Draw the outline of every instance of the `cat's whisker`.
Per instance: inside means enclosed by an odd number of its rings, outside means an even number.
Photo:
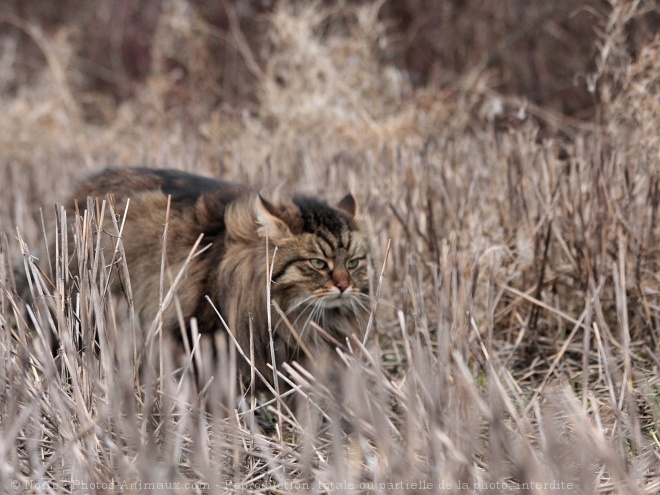
[[[314,298],[313,294],[303,299],[295,304],[284,312],[284,319],[281,316],[274,329],[275,332],[279,326],[291,313],[295,311],[301,306],[307,302],[307,306],[302,309],[297,316],[293,321],[288,320],[294,328],[296,324],[301,317],[310,306],[308,302]],[[292,335],[290,331],[286,333],[288,333],[286,342],[288,347],[290,346],[291,342]]]
[[[318,325],[322,323],[323,318],[325,314],[325,309],[324,305],[322,301],[319,301],[315,312],[314,317],[311,321],[313,321]],[[317,333],[315,332],[314,331],[314,336],[316,340],[316,337]]]
[[[363,311],[367,312],[371,311],[370,310],[369,306],[363,301],[358,298],[351,298],[351,305],[355,304],[359,306]]]
[[[318,323],[321,327],[325,329],[325,321],[326,311],[323,309],[320,314],[320,320]],[[314,342],[318,347],[318,343],[319,333],[315,331],[313,334],[314,336]]]
[[[315,297],[314,295],[310,295],[297,302],[292,306],[285,311],[284,314],[287,317],[301,306],[306,303],[307,303]],[[306,306],[300,313],[296,319],[292,323],[294,326],[304,311],[308,308]],[[282,320],[281,318],[277,325],[281,324]]]
[[[300,303],[295,305],[295,307],[288,311],[285,315],[291,313],[292,310],[295,309],[304,303],[307,303],[305,307],[299,312],[295,319],[290,323],[295,329],[298,322],[308,309],[312,308],[312,312],[313,310],[314,298],[311,296],[305,299]],[[287,345],[289,345],[292,334],[289,332],[287,340]],[[303,329],[300,333],[300,337],[302,340],[304,330],[304,326]]]
[[[284,316],[287,317],[294,311],[315,297],[311,295],[299,301],[289,308],[284,312]],[[294,325],[307,308],[304,308],[298,316],[291,324]],[[275,327],[275,331],[283,321],[281,317]]]
[[[308,327],[309,323],[313,318],[315,314],[318,310],[318,302],[314,301],[311,306],[312,306],[312,311],[311,309],[310,313],[302,327],[301,334],[301,339],[302,337]]]
[[[312,315],[314,310],[315,304],[315,300],[311,300],[313,301],[308,302],[306,306],[300,312],[296,318],[291,324],[295,326],[300,319],[305,313],[308,309],[311,309],[310,316]]]
[[[359,326],[363,325],[362,324],[362,320],[358,311],[358,307],[356,305],[356,300],[351,300],[350,303],[351,308],[358,321]]]
[[[284,314],[287,316],[293,311],[302,305],[315,298],[316,297],[312,294],[304,298],[297,302],[287,310]]]
[[[320,326],[324,329],[326,329],[326,316],[327,312],[326,308],[322,304],[320,311],[319,317],[320,317],[317,323]],[[314,332],[314,340],[316,345],[318,345],[318,340],[319,336],[318,332]]]
[[[371,296],[368,294],[363,292],[359,292],[355,291],[357,292],[352,293],[352,295],[354,298],[358,298],[371,300]]]
[[[324,329],[326,328],[326,321],[325,323],[326,315],[327,311],[323,310],[322,309],[320,316],[320,320],[318,321],[318,325]],[[318,338],[318,332],[314,332],[314,336],[315,342],[315,344]]]

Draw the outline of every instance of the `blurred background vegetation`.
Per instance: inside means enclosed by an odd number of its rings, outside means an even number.
[[[73,93],[89,98],[107,99],[114,105],[135,97],[151,78],[166,77],[173,83],[167,103],[174,106],[196,104],[210,113],[221,105],[244,106],[259,101],[254,62],[264,67],[273,48],[269,15],[282,3],[274,0],[200,0],[155,2],[90,0],[83,3],[76,1],[7,0],[3,2],[1,31],[5,45],[5,69],[10,61],[15,77],[3,77],[1,91],[11,94],[34,79],[45,63],[43,50],[23,31],[10,24],[17,18],[50,36],[66,37],[72,51],[70,63],[76,70],[68,74]],[[460,83],[466,74],[477,69],[486,79],[487,86],[505,95],[523,96],[530,102],[583,120],[593,116],[599,101],[598,93],[589,90],[588,78],[594,73],[598,42],[606,31],[612,3],[602,0],[556,0],[504,0],[496,3],[485,0],[412,0],[370,2],[329,0],[316,3],[332,12],[313,28],[319,38],[343,33],[353,21],[347,18],[357,5],[372,5],[384,33],[368,33],[377,44],[371,48],[382,67],[391,65],[401,70],[413,90],[426,86],[445,91]],[[627,52],[632,59],[660,27],[660,14],[655,6],[627,23]],[[89,108],[87,119],[104,118]]]

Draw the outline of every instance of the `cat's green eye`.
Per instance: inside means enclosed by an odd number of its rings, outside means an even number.
[[[318,270],[321,270],[327,267],[327,263],[324,261],[320,259],[310,259],[310,262],[313,267]]]
[[[353,260],[349,260],[346,265],[348,269],[352,269],[356,268],[359,263],[359,260],[357,259],[351,259]]]

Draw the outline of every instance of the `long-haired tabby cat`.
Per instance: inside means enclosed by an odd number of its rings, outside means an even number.
[[[272,378],[270,341],[268,330],[267,259],[272,261],[270,298],[278,304],[289,322],[282,322],[278,311],[271,311],[276,361],[303,359],[299,343],[313,352],[326,346],[328,340],[344,342],[350,334],[358,335],[367,323],[369,302],[367,273],[368,241],[357,213],[356,201],[350,194],[333,206],[314,197],[300,196],[268,200],[250,187],[176,171],[141,168],[116,168],[103,171],[83,182],[74,191],[67,208],[83,207],[88,197],[103,199],[112,193],[118,214],[123,215],[128,197],[130,202],[122,235],[135,309],[143,326],[149,327],[159,309],[159,297],[162,243],[168,195],[171,199],[166,254],[168,269],[175,275],[183,264],[200,234],[204,235],[202,245],[212,245],[192,259],[177,289],[177,295],[185,323],[195,316],[202,334],[223,329],[222,324],[206,295],[213,301],[246,354],[250,352],[250,326],[253,334],[254,364],[264,377]],[[173,303],[163,314],[163,330],[178,335],[182,332]],[[249,376],[247,363],[242,364],[242,376]],[[113,285],[114,292],[121,291],[121,282]],[[313,322],[325,330],[325,336]]]

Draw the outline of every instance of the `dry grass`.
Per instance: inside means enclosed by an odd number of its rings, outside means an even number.
[[[14,26],[0,37],[0,185],[0,381],[0,483],[2,493],[172,493],[586,493],[654,494],[660,491],[660,265],[658,207],[660,200],[660,46],[657,38],[636,39],[633,57],[627,27],[647,21],[649,2],[612,2],[598,27],[598,49],[590,60],[571,60],[569,67],[594,67],[587,89],[597,102],[592,120],[581,122],[515,96],[501,96],[493,88],[489,69],[478,62],[455,75],[450,85],[413,88],[405,72],[377,61],[392,41],[375,5],[322,7],[282,2],[258,22],[265,24],[262,43],[240,31],[246,10],[229,10],[227,30],[220,32],[190,1],[172,0],[149,21],[154,33],[150,70],[119,104],[90,86],[78,57],[79,34],[66,23],[50,34],[8,12],[0,12],[0,22]],[[282,184],[337,200],[347,189],[356,193],[369,223],[377,266],[384,266],[376,326],[366,343],[351,342],[338,379],[322,365],[312,375],[293,364],[286,371],[294,383],[296,402],[242,397],[234,384],[235,361],[245,359],[220,330],[217,336],[221,357],[213,361],[203,340],[179,360],[157,324],[142,329],[130,315],[130,304],[107,297],[107,281],[123,269],[120,234],[115,253],[97,250],[97,229],[120,233],[121,224],[99,226],[94,214],[76,220],[77,243],[89,254],[75,289],[67,285],[66,259],[47,269],[43,242],[66,220],[55,207],[78,177],[109,164],[138,164],[185,169],[263,185]],[[218,38],[233,48],[252,77],[251,103],[232,104],[223,98],[238,91],[212,68]],[[13,51],[16,42],[35,44],[44,61],[26,77]],[[15,297],[12,266],[23,263],[32,275],[32,294],[25,303]],[[200,371],[201,393],[193,381],[193,360]],[[58,337],[59,356],[53,359],[51,333]],[[36,255],[52,284],[35,267]],[[516,58],[503,44],[503,60]],[[153,295],[175,305],[169,294]]]

